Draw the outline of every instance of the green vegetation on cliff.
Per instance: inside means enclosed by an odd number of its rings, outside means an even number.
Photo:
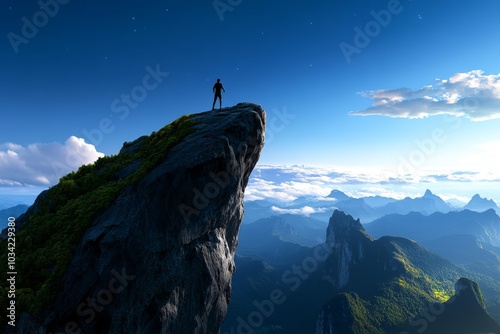
[[[16,235],[16,271],[18,272],[16,284],[16,309],[18,316],[24,310],[38,315],[53,301],[60,287],[60,281],[72,259],[73,251],[92,221],[101,213],[111,205],[125,187],[134,185],[164,160],[170,149],[180,142],[184,137],[193,132],[195,123],[190,116],[184,116],[148,136],[144,136],[131,143],[126,143],[119,154],[98,159],[95,163],[83,166],[76,171],[61,178],[59,183],[48,190],[36,201],[37,208],[26,220],[23,227]],[[0,263],[7,263],[7,242],[3,240],[0,244]],[[7,290],[3,284],[0,290],[0,306],[7,307]],[[0,275],[3,282],[7,279],[5,269]],[[5,326],[7,317],[0,319],[0,326]]]

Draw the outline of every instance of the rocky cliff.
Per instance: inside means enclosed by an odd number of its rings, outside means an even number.
[[[191,115],[155,133],[125,144],[117,156],[104,159],[61,179],[60,183],[47,191],[19,222],[22,227],[17,233],[30,238],[25,247],[35,244],[45,247],[49,243],[56,243],[58,248],[36,257],[41,258],[30,265],[21,263],[18,270],[32,276],[37,282],[20,281],[18,291],[30,304],[18,303],[22,314],[16,328],[23,333],[101,333],[217,333],[226,313],[230,296],[232,275],[235,269],[234,256],[243,210],[243,194],[251,172],[258,160],[264,143],[265,113],[259,105],[244,103],[231,108]],[[64,249],[64,240],[55,240],[43,229],[48,224],[54,225],[53,235],[83,227],[69,249]],[[63,212],[73,218],[54,222],[52,217],[64,217]],[[60,254],[64,261],[51,257],[54,253]],[[38,270],[40,275],[34,275],[33,270]],[[42,232],[46,240],[40,240]]]
[[[331,251],[330,257],[328,258],[324,278],[332,283],[335,288],[339,289],[345,286],[349,281],[351,269],[352,265],[360,262],[364,257],[365,252],[373,240],[369,235],[367,235],[359,220],[355,220],[350,216],[339,210],[335,210],[329,222],[326,234],[326,244]]]

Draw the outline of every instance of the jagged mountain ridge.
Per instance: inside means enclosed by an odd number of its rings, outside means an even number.
[[[47,258],[36,265],[42,270],[57,263],[61,276],[46,273],[47,281],[57,279],[55,295],[45,292],[44,299],[33,299],[34,304],[24,305],[30,312],[23,312],[19,305],[18,312],[22,315],[16,329],[27,333],[64,332],[68,326],[86,333],[198,333],[217,332],[226,314],[234,268],[234,254],[237,243],[237,236],[243,213],[243,193],[252,170],[257,162],[264,143],[265,113],[259,105],[244,103],[231,108],[191,115],[182,118],[148,137],[145,136],[125,145],[118,156],[103,159],[94,165],[82,167],[77,173],[64,177],[60,183],[39,196],[36,202],[19,221],[18,237],[27,236],[35,244],[42,242],[33,232],[43,229],[42,212],[46,211],[55,217],[62,217],[61,210],[71,211],[80,208],[95,211],[70,251],[72,255],[60,263],[58,259]],[[17,291],[28,299],[27,288],[40,288],[34,281],[28,282],[20,280]],[[74,228],[71,220],[52,223],[63,230]],[[99,304],[95,307],[88,304],[90,297]],[[30,298],[41,296],[42,290],[32,290],[38,292]],[[55,195],[70,197],[64,201]],[[48,237],[45,242],[59,242]],[[94,187],[84,186],[90,181]],[[18,271],[24,272],[20,262]],[[78,193],[85,188],[89,193]]]
[[[500,213],[500,209],[497,205],[492,199],[482,198],[479,194],[475,194],[471,199],[462,209],[466,209],[479,212],[486,211],[490,209],[494,209],[499,215]]]
[[[363,224],[369,223],[385,215],[397,213],[400,214],[406,214],[412,212],[419,212],[426,215],[436,212],[441,212],[445,213],[455,209],[438,196],[427,190],[423,196],[414,198],[407,197],[400,200],[379,196],[373,196],[357,198],[352,197],[339,190],[332,190],[330,194],[324,199],[318,199],[307,197],[300,197],[288,204],[273,203],[263,200],[253,202],[251,201],[247,202],[253,207],[244,221],[250,223],[259,219],[268,217],[277,214],[273,209],[273,205],[283,210],[297,210],[302,213],[301,208],[308,207],[314,208],[313,212],[309,214],[310,210],[306,211],[310,217],[327,222],[329,219],[333,210],[337,209],[348,213],[354,217],[361,220]]]
[[[387,204],[379,209],[384,214],[392,214],[396,213],[403,214],[414,211],[416,212],[420,212],[424,214],[430,214],[436,212],[448,212],[452,210],[452,207],[444,201],[438,196],[434,195],[428,188],[425,193],[422,197],[415,198],[411,198],[407,197],[402,200]]]
[[[479,212],[467,210],[445,213],[437,212],[427,216],[420,213],[414,212],[405,215],[395,214],[385,216],[365,226],[368,232],[375,237],[379,237],[385,235],[395,235],[413,239],[417,241],[432,240],[440,237],[458,234],[468,234],[476,236],[481,241],[496,247],[500,247],[500,218],[492,208],[484,212]]]
[[[17,218],[27,210],[29,206],[27,205],[22,204],[18,204],[18,205],[8,208],[0,210],[0,230],[2,230],[6,227],[7,227],[8,218],[11,217]]]

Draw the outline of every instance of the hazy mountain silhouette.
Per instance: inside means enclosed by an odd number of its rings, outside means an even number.
[[[443,212],[445,213],[451,211],[453,208],[438,196],[434,195],[430,190],[426,190],[425,194],[422,197],[412,198],[407,197],[401,200],[396,201],[379,208],[379,212],[383,215],[390,214],[406,214],[410,212],[419,212],[427,215],[436,212]]]
[[[381,207],[390,203],[397,201],[396,199],[382,196],[370,196],[366,197],[363,197],[364,202],[373,208]]]
[[[410,212],[419,212],[426,215],[436,212],[448,212],[453,210],[452,206],[445,202],[440,197],[435,195],[428,189],[422,197],[412,198],[407,197],[401,200],[379,196],[372,196],[357,198],[351,197],[339,190],[334,190],[326,197],[329,199],[315,199],[308,197],[301,197],[290,203],[285,204],[270,200],[248,201],[247,204],[248,209],[245,214],[244,222],[253,222],[259,219],[275,215],[278,211],[273,211],[272,207],[275,206],[286,210],[295,209],[300,214],[301,210],[297,210],[307,206],[317,210],[308,214],[312,218],[324,221],[328,221],[331,212],[336,209],[349,213],[355,218],[359,218],[363,224],[368,223],[386,215],[395,213],[402,214],[406,214]]]
[[[382,217],[371,223],[366,225],[367,231],[375,237],[380,237],[386,235],[400,236],[419,241],[433,240],[441,237],[459,234],[469,234],[475,236],[480,241],[496,247],[500,247],[500,218],[492,208],[482,213],[468,210],[457,211],[446,213],[437,212],[427,216],[421,213],[413,212],[405,215],[397,214],[393,214]]]
[[[464,209],[481,212],[491,209],[493,209],[498,213],[500,213],[500,209],[497,205],[493,200],[489,200],[486,198],[481,198],[479,194],[475,194],[471,199],[464,207]]]
[[[337,202],[351,199],[353,198],[347,195],[343,192],[339,190],[335,189],[334,191],[333,189],[327,197],[330,198],[337,200],[335,201]]]
[[[15,206],[8,208],[0,210],[0,230],[2,230],[6,227],[7,227],[8,222],[8,218],[11,217],[18,218],[21,214],[25,213],[29,206],[24,204],[20,204]]]

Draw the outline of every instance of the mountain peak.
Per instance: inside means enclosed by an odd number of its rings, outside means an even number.
[[[493,204],[494,202],[493,200],[489,200],[485,197],[486,198],[482,198],[479,194],[475,194],[471,199],[468,204],[474,205],[472,204],[481,204],[485,203],[489,204]]]
[[[347,195],[343,192],[339,190],[335,189],[331,191],[331,192],[327,197],[336,199],[337,201],[341,201],[349,199],[351,199],[351,197]]]
[[[259,105],[244,103],[234,107],[184,116],[149,136],[145,136],[126,144],[118,155],[99,159],[95,164],[81,167],[78,171],[61,178],[60,183],[46,191],[39,206],[25,215],[26,222],[17,233],[20,239],[30,238],[33,242],[19,249],[17,266],[29,269],[28,257],[37,264],[37,270],[23,272],[26,291],[30,289],[34,292],[24,296],[28,302],[16,306],[16,311],[23,315],[18,326],[18,332],[66,332],[69,323],[74,331],[89,333],[218,333],[227,311],[234,268],[234,257],[243,211],[243,194],[251,173],[259,158],[264,142],[266,114]],[[40,238],[32,231],[40,231],[51,238]],[[7,302],[0,296],[2,305]]]
[[[436,195],[435,195],[428,189],[427,189],[424,194],[423,197],[436,197]]]
[[[492,199],[482,198],[479,194],[475,194],[471,199],[464,207],[464,209],[468,209],[474,211],[479,211],[481,212],[490,209],[498,210],[498,207],[496,203]]]
[[[349,238],[356,237],[361,235],[366,236],[365,230],[361,224],[359,219],[355,220],[352,216],[336,209],[329,221],[329,224],[327,230],[326,240],[329,247],[335,247]]]
[[[332,253],[329,258],[328,263],[329,268],[325,272],[325,279],[331,282],[337,288],[341,288],[349,282],[351,268],[352,264],[357,262],[363,258],[365,253],[365,249],[368,243],[373,240],[365,231],[359,220],[355,220],[352,216],[338,210],[335,210],[329,222],[327,229],[326,240],[326,244]]]

